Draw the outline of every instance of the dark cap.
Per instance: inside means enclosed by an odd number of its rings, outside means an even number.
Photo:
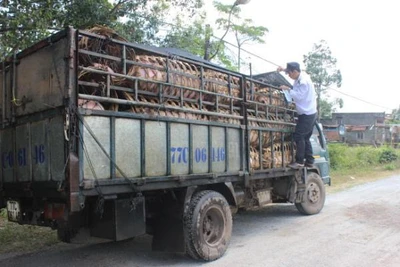
[[[288,61],[287,66],[285,70],[286,74],[288,71],[292,71],[296,70],[300,72],[300,67],[299,63],[295,62],[289,62]]]

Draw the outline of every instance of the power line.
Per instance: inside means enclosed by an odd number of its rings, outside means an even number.
[[[348,94],[340,91],[336,89],[328,87],[327,88],[327,89],[332,90],[339,93],[352,98],[365,103],[371,105],[378,107],[383,108],[387,110],[393,110],[393,108],[390,108],[378,105],[367,101],[354,96]]]

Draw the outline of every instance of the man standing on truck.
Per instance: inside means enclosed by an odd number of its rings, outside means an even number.
[[[308,167],[312,167],[314,162],[312,147],[310,141],[317,115],[316,93],[311,79],[305,74],[301,72],[299,63],[295,62],[288,62],[286,68],[278,67],[277,72],[284,71],[290,78],[294,80],[293,88],[283,85],[279,86],[283,90],[288,90],[296,105],[296,109],[298,118],[294,134],[294,138],[297,147],[295,161],[288,165],[290,167],[294,169],[299,169],[305,166]]]

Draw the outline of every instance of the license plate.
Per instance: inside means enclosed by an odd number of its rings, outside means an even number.
[[[18,201],[10,200],[11,201],[7,201],[7,208],[8,220],[10,221],[19,222],[21,212],[20,209],[20,205]]]

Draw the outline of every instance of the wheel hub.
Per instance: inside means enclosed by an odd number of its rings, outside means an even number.
[[[310,183],[308,187],[308,198],[310,202],[315,203],[319,201],[320,195],[320,190],[318,186],[314,183]]]
[[[223,237],[224,220],[223,216],[218,210],[214,209],[210,209],[205,216],[203,222],[203,237],[205,241],[206,242],[211,245],[216,243]]]

